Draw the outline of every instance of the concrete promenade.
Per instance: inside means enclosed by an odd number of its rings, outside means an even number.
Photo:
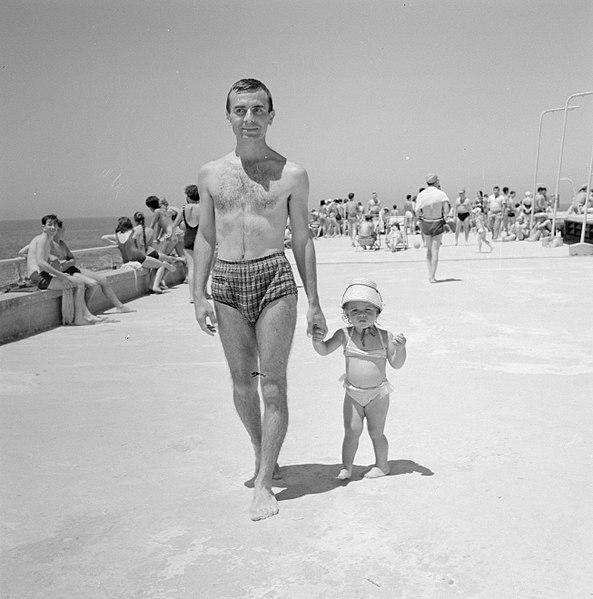
[[[305,334],[306,298],[300,289],[298,322],[289,369],[290,428],[280,457],[283,478],[276,490],[281,513],[263,522],[250,522],[248,512],[252,491],[245,485],[254,471],[251,446],[232,405],[229,377],[219,340],[199,332],[184,284],[163,296],[146,296],[131,303],[137,313],[110,316],[109,322],[91,327],[62,327],[0,347],[0,514],[1,524],[0,595],[1,599],[331,599],[394,598],[575,599],[593,596],[593,317],[593,258],[569,256],[568,247],[545,249],[538,243],[496,243],[492,254],[479,254],[472,235],[469,246],[452,247],[453,235],[446,235],[437,277],[445,282],[429,285],[423,248],[396,253],[354,250],[347,239],[317,239],[319,289],[330,332],[343,325],[339,303],[344,286],[354,275],[376,279],[386,304],[379,324],[408,338],[408,359],[402,370],[389,372],[394,387],[386,431],[390,444],[391,476],[365,481],[360,475],[373,461],[372,446],[365,431],[356,459],[355,478],[346,484],[335,480],[340,460],[343,355],[317,356]]]

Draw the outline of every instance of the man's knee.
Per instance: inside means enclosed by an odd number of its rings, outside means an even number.
[[[108,278],[104,275],[96,273],[95,276],[96,284],[104,288],[109,286]]]
[[[248,399],[257,393],[258,382],[256,377],[245,377],[233,376],[233,389],[238,399]]]
[[[266,405],[279,407],[285,405],[287,401],[286,394],[286,381],[279,378],[264,374],[263,373],[261,382],[262,398],[265,404]]]

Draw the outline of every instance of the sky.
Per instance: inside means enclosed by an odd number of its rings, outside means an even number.
[[[587,0],[102,0],[3,0],[0,9],[0,220],[29,219],[54,211],[64,218],[129,215],[143,207],[147,195],[165,196],[173,206],[184,203],[184,186],[197,182],[198,167],[233,150],[235,139],[225,120],[225,99],[232,82],[244,77],[260,78],[272,92],[277,116],[266,137],[270,146],[307,169],[311,184],[310,207],[318,206],[320,199],[344,197],[349,191],[365,203],[375,190],[384,205],[401,204],[407,193],[416,194],[427,172],[439,173],[443,190],[452,198],[464,187],[471,198],[498,185],[514,189],[520,197],[534,186],[540,115],[545,110],[564,106],[570,95],[593,90],[593,2]],[[568,112],[561,176],[561,202],[570,201],[574,189],[586,183],[593,150],[593,98],[591,94],[571,101],[580,108]],[[561,111],[543,116],[537,180],[555,192],[564,116]]]

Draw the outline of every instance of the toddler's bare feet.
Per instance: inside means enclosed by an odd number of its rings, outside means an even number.
[[[377,466],[373,466],[368,472],[364,474],[364,478],[372,479],[381,477],[386,476],[389,472],[389,467],[386,467],[383,469]]]
[[[341,480],[345,480],[350,479],[352,475],[352,471],[348,469],[344,468],[342,468],[338,474],[337,479]]]

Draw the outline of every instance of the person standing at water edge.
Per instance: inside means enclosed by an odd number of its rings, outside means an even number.
[[[288,419],[286,371],[296,320],[297,290],[291,267],[284,254],[284,235],[288,217],[292,228],[292,251],[308,298],[307,335],[326,335],[327,326],[320,306],[317,289],[315,252],[308,226],[308,176],[303,167],[291,162],[267,145],[266,134],[275,117],[271,94],[264,84],[254,79],[243,79],[233,84],[227,96],[226,115],[236,138],[235,151],[205,165],[199,171],[198,185],[201,202],[200,223],[195,246],[195,273],[194,306],[196,319],[203,331],[211,335],[218,329],[231,374],[235,407],[251,439],[255,454],[254,494],[250,514],[252,520],[261,520],[277,514],[279,508],[271,488],[273,473],[278,473],[277,460],[287,429]],[[206,286],[216,244],[219,252],[212,273],[212,294],[215,309],[206,299]],[[258,383],[260,383],[264,409],[262,419]]]
[[[426,256],[430,283],[436,283],[436,272],[438,264],[439,251],[445,226],[445,217],[448,213],[450,208],[450,202],[447,196],[440,188],[440,183],[438,175],[432,173],[427,175],[426,180],[428,187],[418,194],[416,202],[416,213],[419,219],[420,226],[425,242],[427,251]]]

